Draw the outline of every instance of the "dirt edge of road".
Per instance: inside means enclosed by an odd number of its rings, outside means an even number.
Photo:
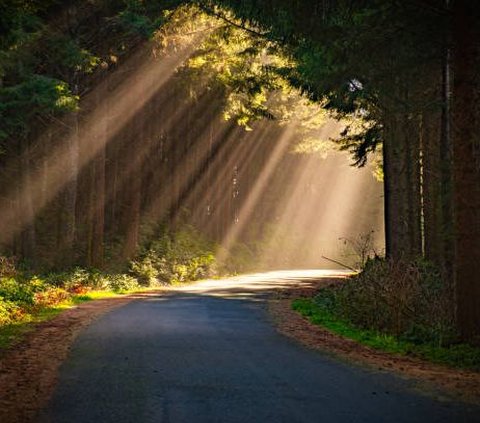
[[[360,344],[352,340],[339,336],[320,326],[315,325],[292,309],[291,304],[294,299],[314,296],[318,289],[326,284],[339,282],[334,280],[321,280],[316,287],[312,286],[306,289],[300,285],[296,288],[279,291],[269,300],[267,308],[274,324],[279,332],[301,343],[310,348],[324,352],[354,363],[362,365],[374,370],[393,372],[413,383],[416,389],[439,400],[464,402],[469,404],[480,405],[480,373],[472,371],[455,369],[431,363],[414,357],[402,356],[379,351]]]

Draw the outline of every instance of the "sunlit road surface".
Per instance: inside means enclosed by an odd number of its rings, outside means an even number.
[[[344,277],[353,273],[350,271],[314,269],[312,270],[289,270],[250,274],[219,280],[214,279],[202,281],[192,285],[188,285],[175,291],[180,292],[229,298],[242,298],[256,300],[263,299],[273,292],[281,289],[285,289],[303,286],[308,287],[312,285],[312,281],[317,281],[320,279],[336,277]]]
[[[277,333],[270,323],[264,307],[266,294],[279,287],[309,283],[319,277],[330,277],[342,273],[334,271],[289,271],[241,276],[229,279],[205,281],[172,291],[166,295],[143,298],[111,312],[95,322],[77,338],[69,357],[61,369],[58,386],[49,407],[37,421],[56,422],[330,422],[479,422],[480,416],[478,408],[436,400],[413,391],[407,382],[389,374],[363,369],[311,350]]]

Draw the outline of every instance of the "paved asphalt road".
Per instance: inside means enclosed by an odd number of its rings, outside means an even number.
[[[218,281],[209,281],[175,291],[168,295],[138,300],[107,314],[93,324],[79,336],[68,359],[61,368],[59,384],[50,405],[39,421],[79,423],[84,422],[193,422],[367,422],[480,422],[480,409],[436,400],[412,391],[407,382],[391,375],[351,366],[320,353],[308,349],[277,333],[269,322],[264,307],[265,292],[277,286],[287,285],[297,278],[316,277],[315,273],[278,272]]]

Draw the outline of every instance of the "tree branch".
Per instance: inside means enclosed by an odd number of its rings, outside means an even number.
[[[228,18],[222,14],[200,2],[198,4],[201,9],[206,13],[224,21],[230,25],[245,31],[255,36],[259,37],[266,38],[269,32],[264,32],[264,33],[256,31],[252,29],[238,23]]]

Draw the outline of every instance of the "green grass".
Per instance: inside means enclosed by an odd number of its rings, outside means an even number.
[[[61,304],[55,307],[51,307],[43,308],[32,314],[26,314],[23,319],[17,322],[6,325],[0,326],[0,350],[4,350],[21,339],[32,330],[36,324],[52,319],[70,306]]]
[[[84,302],[101,299],[118,297],[118,296],[130,293],[131,292],[122,292],[104,291],[98,290],[100,291],[91,291],[85,294],[76,295],[71,298],[71,302],[76,305]]]
[[[400,340],[394,336],[382,334],[378,332],[359,328],[346,321],[339,318],[329,311],[316,304],[314,299],[297,299],[292,302],[293,309],[309,319],[312,323],[323,327],[337,334],[355,341],[359,343],[378,350],[401,355],[414,355],[432,362],[449,366],[476,370],[480,370],[480,349],[466,344],[459,344],[446,347],[441,347],[429,344],[416,344]]]
[[[53,319],[62,312],[75,306],[88,301],[117,297],[131,292],[125,292],[120,293],[109,291],[92,291],[85,294],[79,295],[75,295],[66,301],[54,306],[41,308],[30,314],[26,314],[20,321],[11,324],[0,326],[0,351],[6,349],[23,338],[27,334],[34,329],[36,324]]]

